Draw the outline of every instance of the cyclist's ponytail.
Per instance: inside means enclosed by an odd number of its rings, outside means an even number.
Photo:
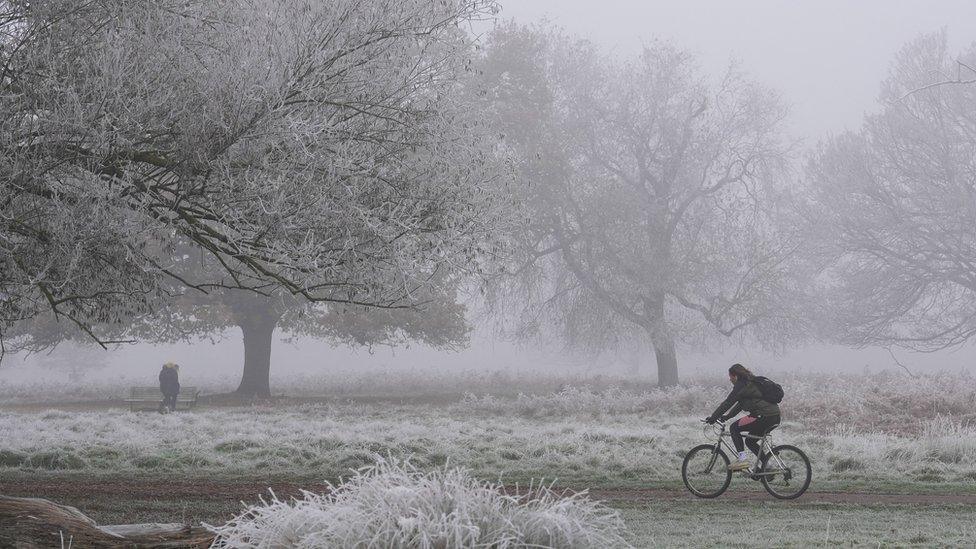
[[[734,375],[738,378],[746,379],[747,380],[751,380],[755,377],[753,373],[741,364],[736,363],[732,365],[729,369],[729,374]]]

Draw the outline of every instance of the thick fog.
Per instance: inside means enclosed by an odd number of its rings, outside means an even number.
[[[976,547],[976,64],[975,0],[103,0],[2,2],[0,33],[0,547],[509,547],[513,548],[903,546]]]
[[[733,63],[778,91],[791,109],[786,125],[807,152],[826,136],[859,126],[864,115],[877,109],[878,89],[900,47],[921,34],[947,29],[951,51],[960,51],[976,34],[976,18],[969,0],[926,2],[902,0],[790,2],[775,1],[717,2],[546,0],[518,0],[505,3],[497,21],[512,19],[520,23],[549,22],[623,56],[635,54],[644,45],[660,38],[698,54],[706,74],[717,75]],[[272,348],[273,377],[326,370],[383,372],[390,369],[571,371],[591,374],[631,372],[632,366],[607,353],[596,358],[561,352],[561,344],[515,343],[496,337],[490,323],[474,317],[475,329],[469,348],[455,352],[436,351],[419,342],[407,348],[336,346],[312,338],[278,339]],[[186,380],[205,372],[208,377],[226,377],[230,386],[239,378],[243,353],[240,330],[228,329],[221,341],[162,345],[137,344],[114,347],[110,352],[77,352],[70,347],[53,351],[98,364],[76,375],[99,380],[120,376],[151,382],[161,363],[174,360],[182,365]],[[684,378],[718,372],[732,360],[751,364],[761,371],[853,371],[899,368],[889,351],[877,348],[855,349],[838,346],[808,346],[771,352],[750,344],[680,348],[680,370]],[[967,346],[960,350],[921,354],[895,350],[897,359],[910,370],[971,370],[976,354]],[[53,360],[42,355],[7,355],[0,370],[0,380],[58,377],[64,373],[57,369],[31,369],[36,363]],[[654,356],[649,351],[638,366],[643,375],[654,376]],[[475,32],[487,33],[496,22],[475,23]]]
[[[526,0],[506,3],[501,16],[523,21],[547,20],[624,54],[634,54],[648,41],[661,38],[700,54],[703,65],[710,74],[719,74],[733,61],[780,92],[791,106],[790,123],[796,135],[811,144],[828,134],[858,127],[864,113],[875,110],[879,84],[903,45],[921,34],[947,29],[951,51],[958,51],[976,38],[976,19],[972,15],[973,4],[964,0],[942,0],[935,2],[900,0],[785,2],[773,0],[680,2],[656,1],[607,0],[596,5],[585,0]]]

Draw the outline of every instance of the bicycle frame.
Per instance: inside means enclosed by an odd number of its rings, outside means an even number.
[[[771,452],[773,447],[771,434],[768,433],[763,436],[756,436],[744,433],[741,435],[746,438],[760,441],[760,453],[756,457],[755,463],[751,471],[746,469],[743,473],[754,477],[771,476],[782,473],[784,471],[789,472],[789,467],[780,459],[778,455]],[[732,434],[727,430],[725,422],[717,422],[721,427],[721,431],[714,446],[712,457],[707,468],[704,472],[710,472],[718,459],[718,451],[724,447],[732,456],[738,456],[738,450],[728,441]],[[780,470],[778,471],[760,472],[761,458],[765,454],[769,454],[775,459]]]

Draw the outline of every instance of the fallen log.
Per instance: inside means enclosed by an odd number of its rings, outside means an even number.
[[[48,548],[114,548],[175,549],[179,548],[194,549],[211,547],[215,535],[200,527],[178,524],[146,524],[101,526],[74,507],[57,504],[44,499],[0,496],[0,546],[21,549]]]

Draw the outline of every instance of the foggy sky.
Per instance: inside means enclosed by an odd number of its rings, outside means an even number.
[[[730,58],[735,58],[746,71],[781,92],[784,100],[793,107],[789,123],[795,137],[802,137],[809,146],[826,135],[857,127],[864,113],[873,110],[880,84],[900,47],[920,34],[947,28],[953,52],[976,41],[976,3],[972,0],[715,0],[704,1],[652,0],[503,0],[502,18],[527,23],[547,19],[573,34],[581,35],[622,54],[633,54],[653,38],[665,39],[699,54],[705,71],[716,74],[728,67]]]

